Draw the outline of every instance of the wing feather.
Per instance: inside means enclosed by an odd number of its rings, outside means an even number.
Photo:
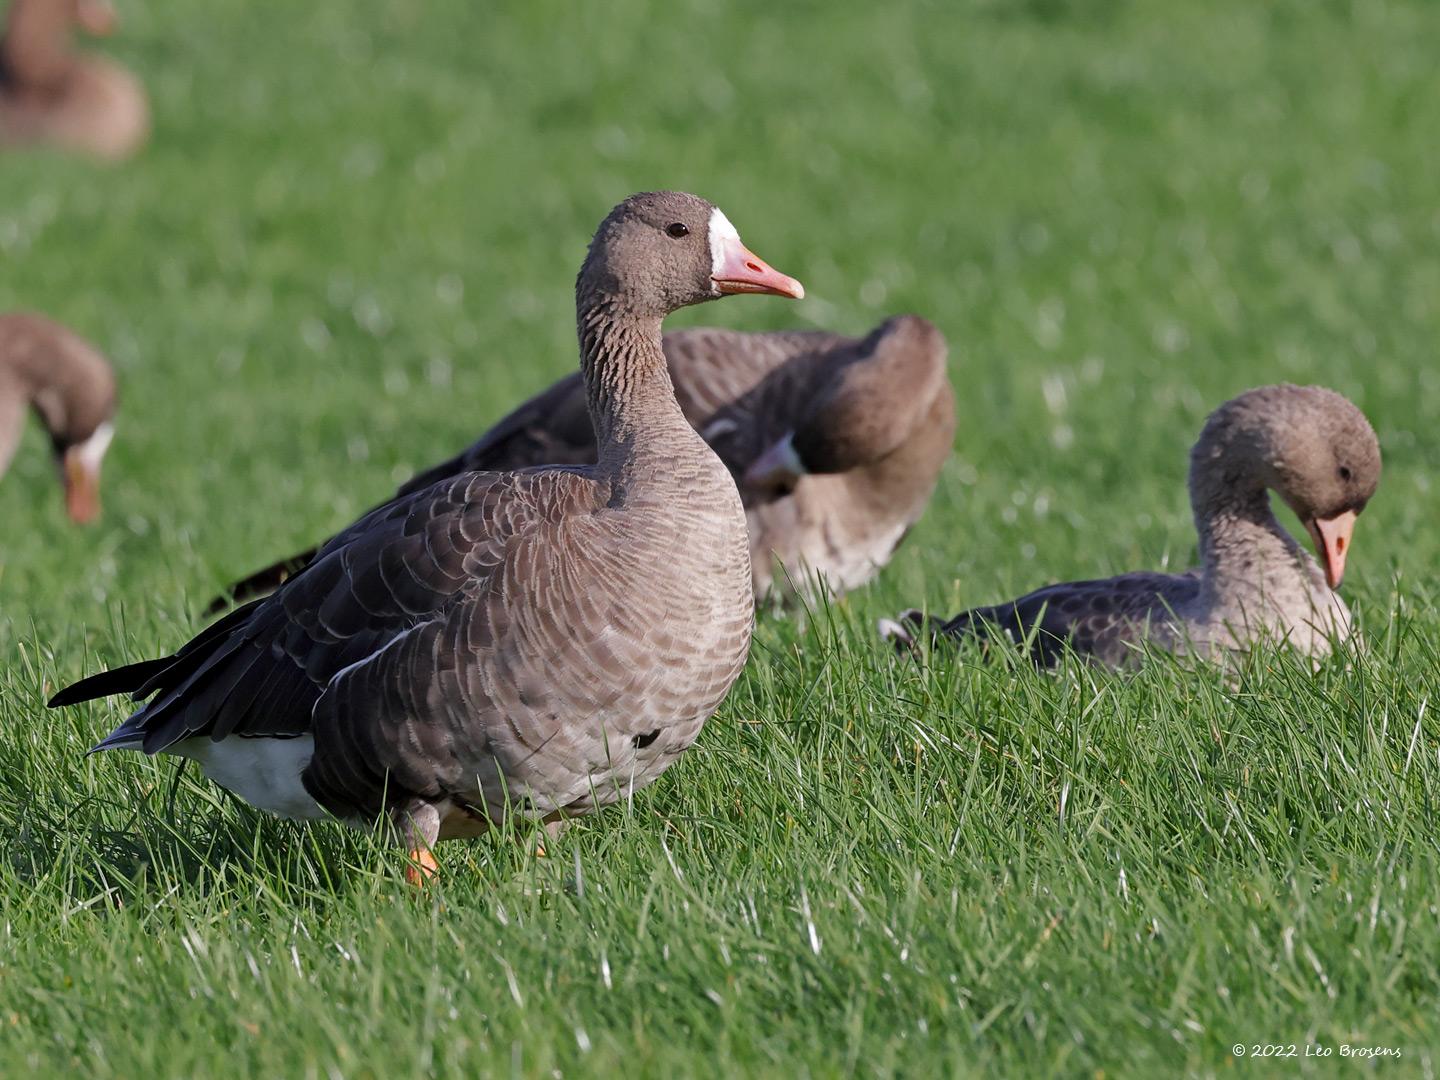
[[[560,527],[568,514],[587,514],[606,502],[596,483],[578,470],[556,469],[510,474],[471,474],[452,479],[367,515],[326,545],[313,562],[270,597],[238,609],[192,639],[161,668],[156,660],[141,666],[143,693],[154,696],[97,748],[142,743],[146,753],[158,752],[189,736],[290,736],[309,731],[315,704],[335,675],[388,649],[414,663],[417,648],[433,650],[447,613],[479,590],[503,565],[517,537]],[[393,707],[413,709],[396,715],[419,715],[427,687],[392,676],[382,695]],[[136,680],[121,680],[116,689],[128,689]]]
[[[1013,644],[1029,643],[1031,658],[1040,666],[1054,666],[1067,648],[1111,666],[1122,665],[1142,641],[1150,640],[1170,648],[1174,643],[1173,615],[1199,595],[1200,577],[1195,573],[1172,575],[1141,572],[1103,579],[1057,584],[1034,591],[1010,603],[967,610],[938,628],[938,632],[956,638],[973,637],[989,641],[999,632]]]

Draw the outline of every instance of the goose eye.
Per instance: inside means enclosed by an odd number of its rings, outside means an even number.
[[[684,223],[676,222],[669,225],[665,230],[668,235],[673,238],[682,238],[689,235],[690,230]]]
[[[1352,476],[1352,470],[1347,466],[1342,465],[1338,469],[1338,475],[1341,480],[1347,482],[1351,480]]]

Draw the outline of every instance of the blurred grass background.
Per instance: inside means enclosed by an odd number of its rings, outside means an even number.
[[[0,488],[0,831],[7,841],[0,957],[0,1072],[196,1075],[225,1063],[279,1075],[602,1072],[1200,1072],[1229,1068],[1231,1043],[1390,1040],[1408,1055],[1385,1070],[1431,1076],[1437,1032],[1436,755],[1433,479],[1440,460],[1440,143],[1435,136],[1440,8],[1419,1],[1115,2],[515,4],[121,0],[122,32],[103,47],[146,81],[157,130],[142,156],[114,170],[52,155],[0,156],[0,309],[41,309],[97,341],[120,369],[123,400],[98,529],[67,528],[41,434],[33,430]],[[391,855],[333,828],[305,833],[259,819],[187,777],[173,798],[168,765],[78,755],[122,713],[113,705],[49,714],[40,705],[57,681],[179,645],[200,625],[194,612],[224,582],[327,534],[575,364],[572,281],[593,226],[626,193],[660,186],[694,190],[723,206],[754,251],[806,283],[804,303],[741,299],[683,312],[669,324],[862,331],[892,311],[924,313],[950,338],[961,427],[933,507],[878,583],[825,620],[763,624],[749,670],[694,752],[634,807],[590,822],[537,863],[518,841],[449,846],[450,892],[434,908],[401,896]],[[914,603],[942,609],[999,600],[1051,580],[1189,563],[1195,548],[1184,487],[1186,453],[1208,409],[1248,386],[1283,380],[1330,384],[1366,409],[1385,447],[1385,480],[1360,523],[1345,592],[1379,646],[1367,661],[1314,679],[1280,656],[1238,688],[1162,665],[1134,679],[896,666],[869,638],[874,617]]]

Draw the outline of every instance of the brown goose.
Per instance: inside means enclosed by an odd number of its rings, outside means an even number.
[[[810,595],[820,577],[834,594],[863,585],[886,563],[903,536],[923,512],[951,446],[955,422],[953,394],[947,376],[945,339],[932,324],[914,315],[891,318],[862,339],[821,332],[744,333],[710,328],[667,332],[662,343],[681,410],[735,476],[747,509],[755,598],[785,595],[790,584]],[[467,471],[521,468],[544,463],[589,464],[596,460],[596,445],[580,374],[562,380],[508,414],[462,453],[420,474],[397,493],[397,498]],[[267,593],[315,556],[314,548],[257,572],[231,588],[235,601]],[[220,597],[210,611],[222,610],[231,600]]]
[[[1031,641],[1031,658],[1046,667],[1057,662],[1066,646],[1105,665],[1119,667],[1137,661],[1142,641],[1169,651],[1219,660],[1264,638],[1281,641],[1317,659],[1330,653],[1333,641],[1349,635],[1351,622],[1347,607],[1334,590],[1342,580],[1354,522],[1378,487],[1381,465],[1378,439],[1363,413],[1341,395],[1325,388],[1278,385],[1251,390],[1222,405],[1209,418],[1191,455],[1189,484],[1202,565],[1187,574],[1131,573],[1108,579],[1052,585],[1005,604],[967,611],[946,623],[911,611],[882,623],[881,632],[904,646],[918,633],[987,638],[998,629],[1014,642]],[[1274,518],[1267,494],[1273,489],[1304,523],[1323,562],[1323,571]]]
[[[48,432],[65,488],[67,512],[76,523],[86,523],[98,516],[100,509],[99,486],[102,462],[113,435],[112,421],[116,402],[116,384],[109,364],[97,349],[68,329],[39,315],[24,313],[0,314],[0,477],[4,474],[20,441],[27,408],[33,408]]]
[[[330,814],[361,826],[386,813],[425,874],[435,868],[430,849],[440,838],[473,835],[511,818],[556,820],[611,804],[655,779],[691,744],[736,677],[747,656],[753,612],[743,509],[732,478],[678,409],[661,348],[661,321],[674,309],[742,291],[802,297],[802,286],[751,255],[721,211],[691,194],[655,193],[634,196],[615,208],[596,232],[576,286],[581,367],[601,451],[595,466],[463,473],[376,510],[330,541],[312,563],[270,597],[239,608],[172,655],[98,675],[60,692],[52,706],[124,691],[150,701],[96,747],[163,751],[195,759],[210,778],[264,810],[303,820]]]
[[[150,127],[145,93],[131,73],[106,60],[72,51],[70,39],[74,27],[98,36],[111,33],[117,20],[109,0],[13,0],[0,49],[0,148],[47,143],[113,160],[129,156],[145,141]]]

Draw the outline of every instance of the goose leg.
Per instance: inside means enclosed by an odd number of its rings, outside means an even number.
[[[571,819],[565,818],[555,818],[544,823],[544,830],[549,840],[556,840],[570,827]],[[535,856],[543,858],[547,856],[546,841],[542,840],[536,845]]]
[[[396,816],[401,838],[405,844],[410,862],[405,871],[406,881],[414,887],[423,887],[438,877],[439,865],[432,850],[439,837],[441,818],[438,808],[434,804],[421,800],[413,800],[400,808]]]

